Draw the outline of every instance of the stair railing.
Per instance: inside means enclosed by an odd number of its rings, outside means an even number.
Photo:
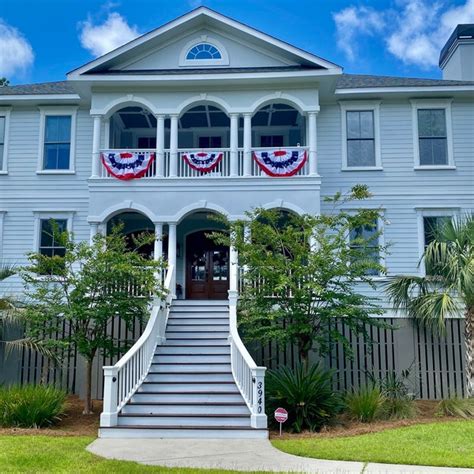
[[[117,426],[118,414],[124,405],[130,400],[145,378],[153,361],[156,347],[164,342],[170,305],[173,294],[171,287],[175,270],[174,266],[169,266],[165,279],[164,286],[167,291],[167,295],[165,299],[153,302],[150,317],[141,336],[129,350],[114,366],[104,366],[104,386],[103,409],[100,419],[100,425],[104,427]]]
[[[229,306],[230,332],[229,339],[231,351],[231,366],[234,379],[245,401],[251,412],[251,426],[254,428],[267,428],[267,417],[265,413],[265,375],[266,367],[260,367],[256,364],[243,343],[238,332],[237,325],[238,276],[239,271],[237,253],[235,249],[231,246],[229,258],[230,262],[229,275]]]

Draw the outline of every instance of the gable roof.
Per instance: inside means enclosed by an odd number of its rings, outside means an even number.
[[[223,26],[231,30],[236,34],[264,44],[268,47],[295,58],[305,66],[329,70],[334,73],[342,73],[342,68],[338,65],[292,45],[219,13],[206,7],[199,7],[167,23],[92,61],[68,73],[68,77],[76,79],[82,75],[106,69],[108,65],[115,64],[120,57],[125,59],[137,53],[145,44],[168,38],[177,31],[182,30],[184,31],[195,25],[204,24]]]

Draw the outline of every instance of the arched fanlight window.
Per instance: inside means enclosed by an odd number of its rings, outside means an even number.
[[[195,45],[189,50],[186,56],[186,60],[218,60],[222,59],[221,52],[212,44],[203,42]]]

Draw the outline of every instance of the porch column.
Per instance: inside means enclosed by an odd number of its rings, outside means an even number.
[[[238,253],[236,249],[233,245],[230,245],[229,252],[229,291],[234,292],[238,292]]]
[[[231,114],[230,117],[230,177],[237,177],[239,173],[238,166],[238,132],[239,118],[239,114]]]
[[[179,115],[175,114],[170,116],[170,160],[169,177],[177,177],[178,161],[178,116]]]
[[[252,164],[252,152],[251,148],[252,134],[251,127],[252,113],[244,113],[244,140],[243,146],[244,150],[243,165],[243,176],[251,176]]]
[[[308,160],[309,158],[309,173],[312,177],[317,175],[317,118],[317,112],[308,112],[308,129],[309,135],[308,139],[309,153]]]
[[[90,244],[92,244],[94,240],[94,237],[98,234],[99,230],[99,222],[90,222]]]
[[[165,120],[165,116],[160,114],[155,116],[157,120],[156,141],[156,176],[162,178],[164,175],[164,164],[165,130],[164,124]]]
[[[169,223],[168,246],[168,265],[174,267],[173,278],[172,278],[170,290],[173,298],[176,298],[176,275],[177,253],[177,223]]]
[[[101,120],[101,116],[95,114],[93,124],[93,132],[92,155],[92,170],[91,177],[96,178],[100,176],[100,151],[101,129],[102,122]]]
[[[156,261],[162,258],[163,254],[163,224],[161,223],[155,223],[155,231],[154,252],[154,260]]]

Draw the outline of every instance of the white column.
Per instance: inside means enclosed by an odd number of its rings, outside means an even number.
[[[176,275],[177,253],[177,223],[169,223],[168,246],[168,265],[174,267],[173,278],[171,282],[171,286],[170,290],[174,299],[176,296]]]
[[[97,234],[99,231],[99,223],[97,222],[91,222],[90,225],[90,244],[92,244],[94,240],[94,238]]]
[[[154,260],[156,261],[162,258],[163,254],[163,224],[161,223],[155,223],[155,232],[154,253]]]
[[[103,366],[104,374],[104,383],[103,406],[103,410],[100,416],[100,425],[102,426],[109,427],[117,425],[118,417],[118,368],[114,366]]]
[[[231,244],[229,251],[229,292],[238,292],[238,253],[235,247]]]
[[[170,174],[169,172],[170,177],[177,177],[178,161],[178,115],[170,115],[171,122],[170,127]]]
[[[308,129],[309,135],[308,139],[309,153],[308,160],[309,158],[309,175],[313,176],[317,175],[317,122],[316,120],[317,112],[308,112]]]
[[[156,115],[157,122],[156,139],[156,177],[164,177],[164,159],[165,137],[165,126],[164,128],[165,116],[163,115]]]
[[[252,151],[251,149],[252,145],[251,143],[252,139],[252,132],[251,128],[252,114],[250,113],[244,113],[244,141],[243,145],[244,151],[244,156],[243,158],[244,162],[243,166],[244,172],[244,176],[250,176],[252,168],[252,155],[251,157]]]
[[[230,117],[230,176],[235,177],[239,175],[238,166],[238,134],[239,118],[239,114],[231,114]]]
[[[101,129],[102,122],[101,120],[101,116],[94,116],[93,129],[92,157],[92,173],[91,177],[100,177],[100,151]]]

